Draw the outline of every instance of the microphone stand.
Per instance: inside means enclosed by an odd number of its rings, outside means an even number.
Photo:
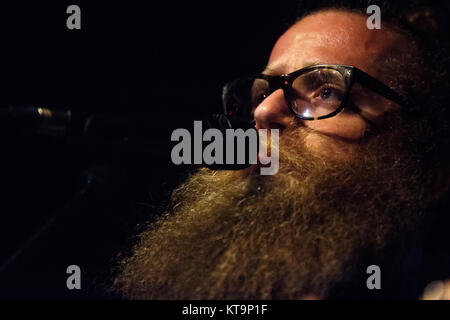
[[[94,166],[85,171],[82,175],[83,176],[84,184],[75,196],[70,199],[63,207],[58,210],[20,246],[6,259],[0,264],[0,275],[4,274],[15,262],[20,257],[27,251],[53,227],[57,221],[58,221],[63,217],[68,215],[76,205],[82,203],[87,200],[92,193],[112,180],[112,170],[111,166],[105,165],[107,166]]]

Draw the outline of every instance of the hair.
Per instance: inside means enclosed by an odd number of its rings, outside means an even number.
[[[450,3],[443,1],[417,0],[376,1],[372,0],[305,0],[299,1],[296,17],[296,22],[307,16],[321,11],[340,10],[369,16],[366,11],[370,5],[376,5],[380,7],[382,28],[386,27],[404,36],[410,44],[410,58],[402,61],[392,57],[392,61],[388,60],[383,62],[387,72],[396,75],[389,85],[405,96],[410,103],[405,109],[405,123],[410,129],[409,133],[411,144],[424,159],[426,173],[433,181],[438,170],[450,171],[448,166],[450,162],[449,143],[449,116],[450,72],[450,42],[447,35],[450,30],[450,23],[447,17],[450,13]]]

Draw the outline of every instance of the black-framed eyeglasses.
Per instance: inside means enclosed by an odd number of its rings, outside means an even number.
[[[261,74],[238,79],[227,84],[223,88],[222,97],[225,114],[249,121],[253,121],[253,113],[257,106],[267,97],[276,90],[282,89],[289,108],[297,117],[303,120],[318,120],[332,117],[340,113],[346,106],[350,90],[355,82],[400,105],[404,105],[408,102],[399,94],[378,80],[359,69],[353,66],[320,64],[306,67],[288,74],[277,76]]]

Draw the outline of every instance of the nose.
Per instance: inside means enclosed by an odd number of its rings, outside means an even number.
[[[259,106],[255,109],[254,113],[254,117],[256,124],[256,129],[279,129],[281,132],[293,123],[294,119],[294,114],[290,111],[285,98],[282,90],[278,89],[271,94],[261,102]]]

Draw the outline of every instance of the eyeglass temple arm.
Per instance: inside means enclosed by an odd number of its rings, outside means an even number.
[[[362,71],[354,67],[353,71],[355,72],[354,76],[354,80],[359,83],[363,85],[369,89],[394,102],[400,105],[404,105],[408,102],[396,92],[378,80]]]

